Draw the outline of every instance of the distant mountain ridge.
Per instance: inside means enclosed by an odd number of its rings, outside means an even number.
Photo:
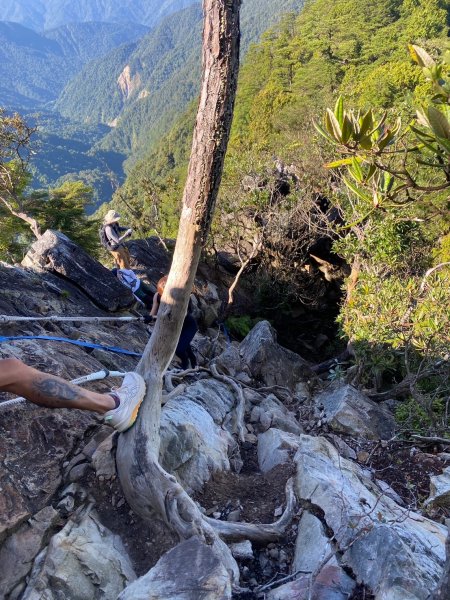
[[[16,22],[38,31],[52,29],[69,23],[98,21],[102,22],[125,23],[130,21],[152,27],[156,25],[161,19],[196,2],[196,0],[120,0],[120,3],[115,0],[2,0],[0,4],[0,20]]]
[[[202,19],[201,5],[197,4],[166,18],[136,44],[117,49],[98,61],[88,64],[65,88],[56,104],[56,109],[65,117],[92,124],[96,122],[113,125],[113,129],[99,145],[102,149],[132,155],[132,162],[141,156],[144,150],[155,143],[161,135],[168,131],[176,118],[183,111],[198,92],[200,81],[200,54]],[[274,4],[272,0],[247,0],[243,3],[241,13],[242,55],[251,42],[257,41],[262,32],[275,23],[281,14],[291,11],[298,12],[303,5],[303,0],[286,0],[282,5]],[[130,84],[124,88],[125,81]]]
[[[19,24],[11,22],[0,22],[0,105],[17,109],[37,109],[42,105],[55,100],[64,86],[81,68],[87,62],[106,54],[118,45],[137,39],[147,32],[147,27],[130,23],[125,24],[103,23],[73,23],[41,34]]]

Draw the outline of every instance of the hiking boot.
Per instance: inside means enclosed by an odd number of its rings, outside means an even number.
[[[138,374],[134,372],[127,372],[124,377],[121,388],[112,389],[111,395],[119,399],[120,403],[118,407],[105,413],[104,418],[105,422],[112,426],[120,432],[124,432],[133,425],[137,417],[138,411],[144,397],[145,391],[145,383],[142,377]]]

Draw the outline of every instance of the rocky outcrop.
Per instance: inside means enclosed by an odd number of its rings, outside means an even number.
[[[31,247],[22,262],[23,267],[46,270],[59,274],[74,283],[99,307],[109,311],[115,311],[122,308],[128,307],[135,302],[132,293],[119,282],[109,271],[63,234],[57,231],[47,230]]]
[[[198,490],[211,477],[212,473],[229,469],[228,451],[234,444],[231,434],[223,427],[228,415],[235,403],[234,395],[225,385],[213,380],[202,380],[189,387],[185,393],[169,401],[164,407],[161,418],[161,444],[160,451],[161,463],[165,469],[177,476],[187,490]]]
[[[447,467],[442,474],[432,477],[430,483],[430,496],[426,502],[427,505],[435,505],[450,508],[450,467]]]
[[[327,528],[332,532],[344,565],[354,573],[357,580],[365,583],[374,591],[377,600],[425,600],[438,581],[445,559],[444,545],[446,534],[444,527],[419,514],[400,507],[380,490],[367,474],[356,464],[341,457],[333,446],[323,438],[302,435],[295,460],[297,466],[296,489],[301,502],[306,503],[322,515]]]
[[[315,402],[325,413],[323,419],[335,432],[363,438],[389,440],[395,433],[395,421],[393,416],[389,411],[372,401],[352,386],[340,384],[332,386],[315,397]]]
[[[230,577],[224,566],[217,558],[210,547],[202,543],[197,539],[193,538],[178,545],[162,557],[155,567],[132,584],[119,596],[117,600],[200,600],[226,600],[231,599],[231,586]]]
[[[293,352],[281,346],[277,342],[276,332],[267,321],[261,321],[255,326],[241,343],[239,351],[243,362],[247,367],[255,380],[266,386],[273,386],[277,385],[285,387],[295,393],[304,394],[304,383],[312,374],[306,361]]]
[[[291,462],[294,455],[299,446],[299,440],[297,436],[271,427],[269,430],[258,436],[258,462],[260,470],[265,474],[277,466]]]
[[[22,600],[58,600],[62,598],[76,600],[116,598],[124,588],[136,578],[128,556],[119,538],[106,529],[99,521],[95,513],[91,513],[68,521],[64,528],[52,538],[48,546],[37,557]]]
[[[0,422],[0,456],[4,457],[0,469],[0,486],[2,490],[0,497],[0,541],[8,531],[12,531],[19,525],[46,506],[60,485],[63,477],[61,465],[70,454],[88,426],[96,424],[97,420],[94,414],[68,410],[54,411],[25,404],[11,409],[2,410]]]
[[[436,584],[443,565],[445,531],[442,526],[407,508],[394,490],[395,481],[374,482],[368,459],[363,469],[357,462],[371,440],[386,439],[394,429],[392,415],[349,386],[335,384],[311,398],[311,391],[323,382],[314,380],[307,362],[279,345],[269,323],[260,322],[241,344],[228,344],[214,332],[208,337],[197,336],[196,343],[219,371],[241,385],[245,402],[244,442],[237,443],[236,391],[204,369],[181,378],[172,373],[174,387],[181,380],[181,392],[163,405],[161,420],[161,462],[201,504],[210,496],[208,489],[223,486],[227,503],[219,507],[214,495],[205,512],[213,518],[269,522],[283,513],[285,479],[294,472],[297,497],[301,511],[294,557],[270,543],[264,550],[247,542],[232,550],[244,576],[251,569],[267,578],[291,575],[294,579],[264,592],[269,600],[307,599],[340,600],[350,597],[356,581],[365,583],[378,600],[422,600]],[[181,543],[160,559],[162,552],[177,543],[162,524],[145,535],[146,523],[138,521],[126,504],[117,481],[114,456],[116,436],[96,415],[79,411],[52,411],[27,404],[2,411],[0,424],[0,540],[0,587],[10,600],[98,599],[181,598],[231,598],[230,576],[209,547],[194,539]],[[83,292],[83,270],[59,271],[44,255],[44,265],[23,269],[0,265],[0,313],[15,315],[65,315],[102,316],[109,314]],[[132,370],[138,358],[44,341],[19,340],[0,344],[0,356],[16,356],[31,365],[69,379],[104,368]],[[4,335],[46,334],[100,342],[141,352],[149,336],[143,323],[56,323],[44,321],[31,324],[12,322],[1,324]],[[168,270],[170,257],[157,241],[129,242],[138,274],[153,283]],[[223,289],[199,284],[196,308],[212,307],[216,311]],[[432,511],[444,511],[446,472],[434,480]],[[260,520],[257,505],[267,503],[266,492],[273,474],[278,477],[272,505]],[[138,574],[148,574],[131,584],[134,576],[125,546]],[[303,435],[303,429],[331,437],[332,444],[324,438]],[[93,384],[96,390],[107,390],[115,381]],[[293,537],[298,525],[295,518],[287,531]],[[245,580],[255,592],[262,581]],[[104,268],[98,271],[99,280],[111,274]],[[52,234],[66,249],[70,246],[56,234]],[[348,446],[340,436],[349,436]],[[263,492],[255,495],[255,484]]]
[[[23,588],[22,581],[31,569],[34,559],[47,543],[51,532],[60,519],[59,513],[51,506],[46,506],[25,523],[10,537],[0,549],[0,598],[14,596]]]
[[[121,73],[118,78],[117,83],[121,92],[123,100],[127,100],[140,88],[142,84],[140,74],[138,73],[131,75],[131,69],[129,65],[126,65]]]

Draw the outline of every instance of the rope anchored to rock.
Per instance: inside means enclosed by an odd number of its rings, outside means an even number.
[[[64,317],[56,315],[52,315],[39,317],[30,317],[11,315],[0,315],[0,323],[11,322],[47,321],[52,322],[85,322],[89,323],[108,322],[113,322],[120,321],[124,322],[137,321],[144,321],[144,316],[135,317],[137,316],[113,317],[97,317],[99,316],[84,317],[76,316]]]

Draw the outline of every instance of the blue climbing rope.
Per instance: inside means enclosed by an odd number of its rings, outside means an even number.
[[[54,341],[68,343],[79,346],[88,348],[105,350],[106,351],[133,356],[141,357],[142,354],[117,347],[91,343],[92,342],[85,342],[62,337],[40,336],[36,335],[36,336],[31,335],[29,336],[8,336],[10,337],[0,336],[0,343],[18,340],[32,340],[34,339],[39,340]]]

